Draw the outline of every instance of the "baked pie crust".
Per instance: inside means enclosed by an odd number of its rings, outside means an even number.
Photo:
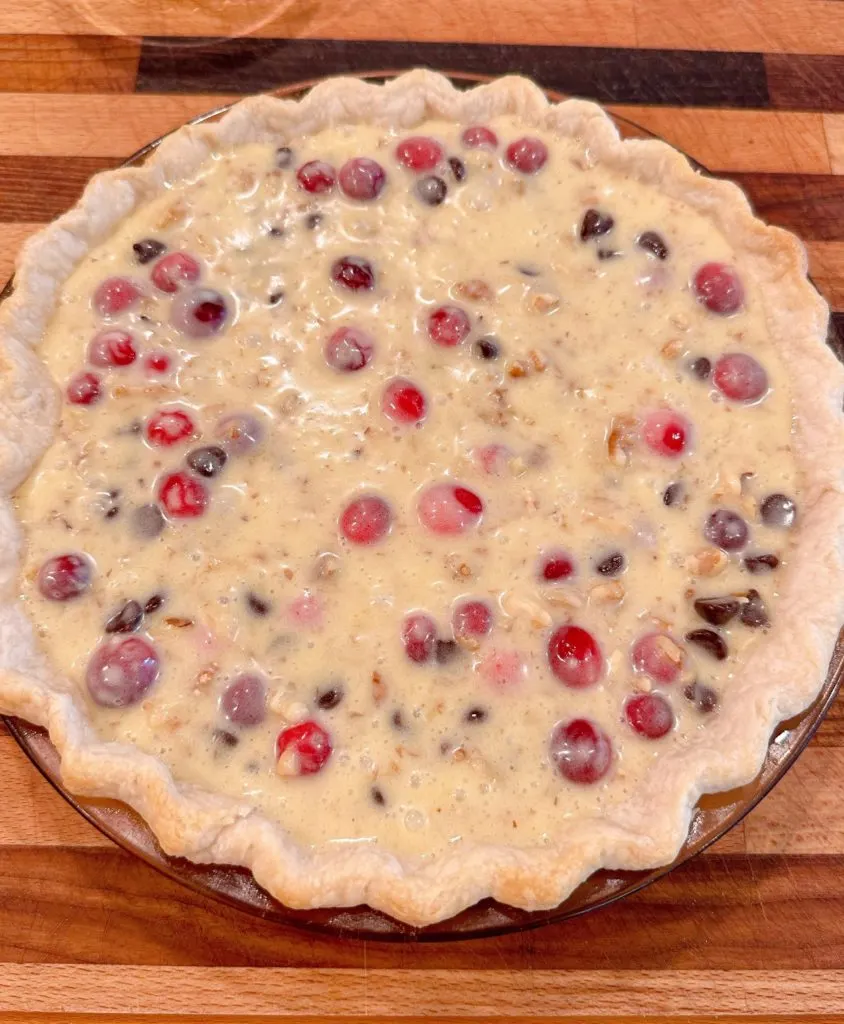
[[[844,372],[825,343],[829,309],[806,278],[806,252],[795,236],[757,221],[737,186],[697,174],[682,155],[660,141],[621,141],[609,117],[596,104],[575,100],[551,105],[534,84],[511,76],[461,93],[439,74],[416,70],[380,86],[348,78],[325,81],[298,102],[261,96],[238,103],[217,122],[184,127],[165,140],[144,165],[96,175],[75,207],[26,243],[18,260],[14,290],[0,313],[2,376],[0,443],[0,479],[6,498],[1,508],[0,710],[45,727],[61,756],[63,782],[74,793],[122,800],[144,817],[166,853],[200,862],[243,865],[277,899],[293,908],[368,905],[416,926],[437,922],[486,897],[530,910],[554,907],[598,868],[649,869],[672,861],[686,838],[699,795],[745,785],[759,772],[775,725],[807,708],[820,690],[844,614],[844,527],[842,407]],[[132,745],[100,739],[75,686],[41,651],[18,595],[22,537],[10,498],[54,438],[61,399],[36,350],[48,329],[65,283],[90,251],[108,239],[125,218],[171,185],[190,179],[210,157],[251,142],[286,143],[332,127],[367,123],[407,133],[432,118],[458,125],[481,124],[506,114],[524,126],[577,142],[583,168],[602,167],[648,185],[709,220],[741,256],[741,267],[761,297],[769,340],[789,369],[793,414],[793,449],[800,477],[799,518],[779,581],[775,621],[770,636],[754,647],[730,689],[730,701],[690,743],[666,751],[605,814],[571,820],[544,845],[517,846],[504,834],[498,842],[456,843],[428,857],[403,858],[376,843],[301,845],[251,802],[175,780],[164,762]]]

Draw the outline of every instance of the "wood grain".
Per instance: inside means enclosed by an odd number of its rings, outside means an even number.
[[[795,768],[746,820],[705,854],[628,899],[574,921],[484,941],[409,945],[336,938],[254,918],[186,889],[115,846],[73,811],[29,763],[0,726],[0,1024],[261,1024],[280,1019],[304,1024],[489,1020],[520,1024],[540,1018],[591,1024],[739,1024],[844,1023],[844,700],[839,700]],[[760,215],[806,239],[813,278],[835,308],[844,339],[844,0],[482,0],[372,1],[354,8],[328,0],[14,0],[0,8],[0,279],[6,279],[21,241],[33,230],[72,205],[89,178],[185,120],[241,94],[323,74],[419,64],[479,73],[526,72],[548,87],[598,98],[681,147],[715,172],[726,172],[746,190]]]

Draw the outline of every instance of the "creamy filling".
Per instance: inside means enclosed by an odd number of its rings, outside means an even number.
[[[776,580],[788,556],[789,499],[799,499],[787,375],[767,336],[764,308],[742,257],[704,216],[634,179],[585,161],[578,142],[532,131],[548,148],[542,167],[535,144],[506,149],[525,129],[503,117],[492,122],[496,146],[466,146],[461,127],[432,121],[416,133],[441,145],[401,147],[405,161],[434,164],[422,171],[401,164],[400,135],[370,126],[333,129],[277,147],[254,143],[220,155],[132,215],[72,274],[42,345],[43,358],[68,396],[56,440],[16,498],[27,541],[22,600],[53,663],[76,683],[100,735],[160,756],[178,779],[252,802],[304,844],[371,841],[405,856],[427,855],[461,841],[531,845],[560,839],[571,820],[602,815],[627,799],[643,771],[730,711],[729,688],[776,616]],[[752,353],[756,364],[721,358]]]

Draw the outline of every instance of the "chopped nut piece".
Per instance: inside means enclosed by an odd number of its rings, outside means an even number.
[[[684,657],[683,651],[669,636],[659,636],[654,641],[654,647],[659,654],[675,664],[679,666],[683,663]]]
[[[535,372],[540,373],[545,371],[548,365],[547,358],[536,350],[532,349],[528,354],[530,361]]]
[[[212,681],[215,679],[219,672],[219,665],[216,663],[211,663],[206,666],[197,674],[195,686],[197,690],[206,690]]]
[[[446,556],[444,561],[446,569],[450,572],[452,579],[458,582],[472,579],[474,575],[472,568],[460,555],[453,553]]]
[[[703,576],[710,577],[715,576],[724,571],[728,564],[729,559],[726,553],[716,548],[705,548],[686,559],[686,567],[693,576]]]
[[[518,360],[508,361],[507,368],[507,372],[510,377],[519,378],[527,376],[530,371],[529,367],[524,361]]]
[[[620,416],[613,418],[607,440],[607,448],[610,461],[617,466],[622,467],[628,464],[630,455],[635,445],[637,421],[631,416]]]
[[[621,602],[625,596],[625,589],[622,583],[618,580],[614,580],[609,582],[597,584],[590,589],[590,599],[602,604],[616,604]]]
[[[666,359],[673,360],[679,357],[683,351],[684,347],[682,342],[678,339],[672,339],[664,344],[661,349],[661,355]]]
[[[479,302],[489,302],[494,299],[495,294],[491,287],[485,282],[479,279],[470,279],[470,280],[459,282],[454,286],[454,292],[460,297],[470,301]]]
[[[550,606],[578,609],[583,606],[583,598],[575,591],[569,588],[549,587],[542,590],[542,597]]]
[[[194,626],[194,620],[189,618],[173,616],[165,617],[163,621],[169,628],[184,628]]]
[[[179,200],[166,209],[156,223],[155,227],[162,228],[166,228],[173,227],[180,223],[184,222],[188,213],[187,207],[183,201]]]
[[[533,600],[518,592],[511,590],[505,593],[501,600],[501,607],[505,614],[513,619],[528,619],[533,629],[543,629],[548,627],[552,622],[550,614]]]
[[[527,307],[529,311],[544,315],[549,314],[556,311],[560,305],[560,298],[550,293],[537,293],[529,296],[527,300]]]
[[[387,695],[387,688],[380,673],[376,670],[372,674],[371,680],[373,700],[376,706],[381,706]]]

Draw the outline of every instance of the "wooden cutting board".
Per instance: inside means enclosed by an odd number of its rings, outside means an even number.
[[[296,1020],[493,1019],[510,1022],[545,1016],[588,1021],[844,1021],[844,707],[839,703],[791,774],[744,823],[709,852],[640,894],[601,912],[534,932],[449,945],[392,945],[336,940],[261,922],[187,891],[110,844],[54,793],[3,731],[0,740],[0,1022],[213,1022]],[[322,0],[14,0],[0,7],[0,277],[9,274],[16,249],[29,232],[70,205],[89,176],[190,117],[239,95],[329,73],[422,65],[479,73],[522,72],[549,87],[599,99],[742,184],[766,219],[794,230],[807,241],[814,278],[844,322],[844,2],[835,0],[507,0],[369,0],[359,4]]]

